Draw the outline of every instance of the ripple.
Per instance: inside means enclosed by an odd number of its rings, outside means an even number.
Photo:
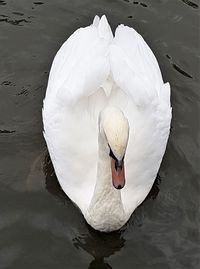
[[[185,77],[192,78],[193,78],[190,74],[185,71],[173,61],[171,56],[167,54],[166,56],[170,61],[171,64],[173,68],[181,74],[185,76]]]
[[[29,91],[27,89],[23,88],[20,92],[15,95],[19,95],[17,96],[23,95],[27,96],[29,93]]]
[[[19,26],[24,26],[20,23],[24,22],[25,23],[30,23],[32,22],[25,19],[23,19],[15,20],[8,17],[3,18],[5,19],[0,19],[0,22],[4,22],[8,23],[12,25]]]
[[[4,134],[7,133],[5,134],[15,133],[17,131],[13,130],[9,131],[11,130],[7,130],[3,129],[5,130],[0,130],[0,134]]]
[[[180,22],[183,18],[183,16],[181,15],[175,15],[172,19],[173,22],[176,23]]]
[[[3,14],[0,15],[0,16],[6,18],[8,18],[8,16]]]
[[[177,65],[174,63],[172,63],[173,68],[180,73],[186,77],[190,78],[194,78],[192,76],[183,70]]]
[[[14,15],[23,16],[24,14],[20,12],[12,12]]]
[[[16,86],[16,84],[15,84],[10,81],[3,81],[1,84],[1,85],[6,86]]]
[[[197,6],[199,5],[191,1],[187,0],[181,0],[182,2],[191,7],[195,9],[198,9],[199,6]]]
[[[141,6],[146,8],[147,7],[149,6],[147,4],[142,2],[134,1],[133,4],[136,5],[141,5]]]
[[[140,5],[144,7],[148,7],[147,4],[143,3],[140,3]]]
[[[35,5],[43,5],[45,3],[41,2],[34,2]]]
[[[0,1],[0,5],[6,5],[7,3],[5,1],[1,0]]]

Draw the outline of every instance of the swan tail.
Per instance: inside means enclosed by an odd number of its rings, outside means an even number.
[[[105,15],[103,15],[100,20],[99,22],[98,29],[99,37],[104,39],[108,41],[109,42],[111,42],[113,39],[113,34],[109,24]]]
[[[97,28],[98,28],[99,23],[100,19],[98,15],[96,15],[93,20],[93,21],[92,25]]]

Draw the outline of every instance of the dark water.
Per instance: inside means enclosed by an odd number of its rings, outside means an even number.
[[[138,268],[187,269],[200,268],[200,249],[199,226],[200,162],[199,158],[200,146],[200,132],[199,49],[199,12],[198,1],[178,0],[142,0],[142,2],[123,0],[87,0],[83,1],[43,0],[39,1],[21,0],[0,0],[0,7],[0,268],[30,269],[57,268],[81,269],[88,268],[102,268],[127,269]],[[80,212],[63,193],[58,184],[48,157],[42,133],[41,110],[51,63],[56,51],[76,28],[90,24],[94,14],[106,14],[113,29],[120,23],[132,26],[142,34],[156,54],[165,80],[170,81],[172,88],[173,117],[171,134],[166,153],[156,183],[147,199],[135,212],[126,226],[120,231],[106,235],[95,231],[86,224]]]

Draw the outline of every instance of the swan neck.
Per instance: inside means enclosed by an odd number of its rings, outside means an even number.
[[[121,191],[114,188],[111,178],[111,166],[108,148],[107,141],[103,135],[99,132],[99,139],[98,137],[99,146],[98,155],[97,176],[96,183],[93,195],[89,207],[87,211],[86,218],[87,222],[96,229],[103,231],[110,231],[119,229],[123,225],[125,221],[125,215],[123,206],[121,198]]]

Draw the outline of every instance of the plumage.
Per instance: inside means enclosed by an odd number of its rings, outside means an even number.
[[[76,30],[62,46],[56,55],[51,68],[43,110],[44,135],[57,177],[63,190],[80,209],[88,222],[96,229],[107,231],[115,230],[124,224],[135,209],[145,198],[152,186],[161,163],[165,150],[169,133],[171,119],[170,88],[169,83],[164,84],[157,61],[153,53],[141,36],[132,28],[122,25],[117,26],[114,37],[105,16],[100,17],[96,16],[92,25]],[[114,225],[115,220],[107,225],[104,223],[97,225],[88,219],[88,208],[90,207],[97,181],[97,168],[99,160],[98,152],[99,120],[99,115],[106,107],[115,107],[121,110],[128,120],[129,126],[129,136],[127,148],[125,155],[126,183],[124,189],[116,190],[119,194],[124,212],[119,218],[123,220],[118,225]],[[101,196],[101,204],[110,202]],[[96,214],[102,210],[99,206],[95,206]],[[117,210],[118,202],[113,208],[113,212]],[[109,222],[109,218],[105,221]]]

